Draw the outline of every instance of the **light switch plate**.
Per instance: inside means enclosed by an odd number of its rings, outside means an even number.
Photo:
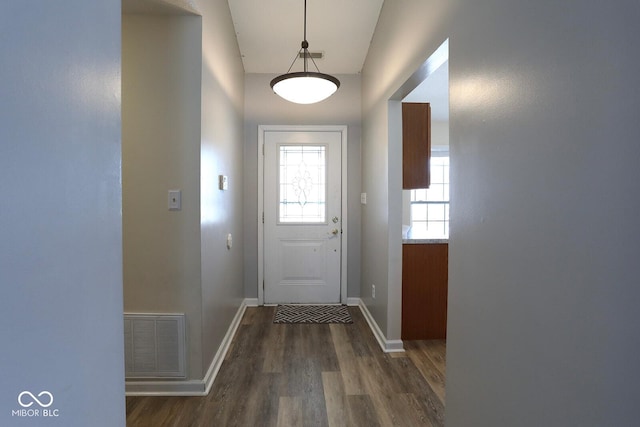
[[[168,193],[168,209],[171,210],[181,210],[181,190],[169,190]]]
[[[367,203],[367,193],[361,193],[360,199],[361,203],[362,204],[366,205]]]
[[[227,190],[228,188],[228,177],[224,175],[219,175],[219,189],[222,190]]]

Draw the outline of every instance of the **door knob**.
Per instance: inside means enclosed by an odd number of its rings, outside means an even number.
[[[340,231],[336,228],[337,229],[333,229],[331,232],[333,235],[337,235],[339,232]]]

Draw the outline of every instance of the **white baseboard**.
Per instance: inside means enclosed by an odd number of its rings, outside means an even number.
[[[361,302],[361,299],[356,297],[348,297],[347,300],[347,305],[350,306],[359,306]]]
[[[259,299],[257,298],[245,298],[244,302],[247,308],[248,307],[257,307],[261,304],[259,304]]]
[[[125,381],[125,396],[204,396],[208,394],[211,388],[237,330],[240,324],[247,306],[257,306],[257,299],[247,299],[243,300],[234,317],[209,367],[203,380],[139,381]]]
[[[371,314],[362,300],[358,298],[358,305],[362,312],[368,324],[381,348],[385,353],[400,352],[405,352],[402,340],[388,340],[382,332]]]
[[[204,395],[207,395],[209,392],[224,360],[229,349],[232,341],[241,323],[245,311],[248,305],[246,299],[242,301],[242,302],[231,324],[228,329],[218,350],[214,357],[205,377],[204,380],[206,386]]]

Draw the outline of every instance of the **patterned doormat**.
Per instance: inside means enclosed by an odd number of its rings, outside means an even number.
[[[347,305],[278,305],[273,323],[300,323],[304,324],[339,323],[353,323]]]

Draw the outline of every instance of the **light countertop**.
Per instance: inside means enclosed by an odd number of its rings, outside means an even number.
[[[418,230],[413,230],[413,228],[409,227],[403,225],[403,244],[435,244],[448,243],[448,238],[442,238],[434,237],[425,232],[421,232]]]

